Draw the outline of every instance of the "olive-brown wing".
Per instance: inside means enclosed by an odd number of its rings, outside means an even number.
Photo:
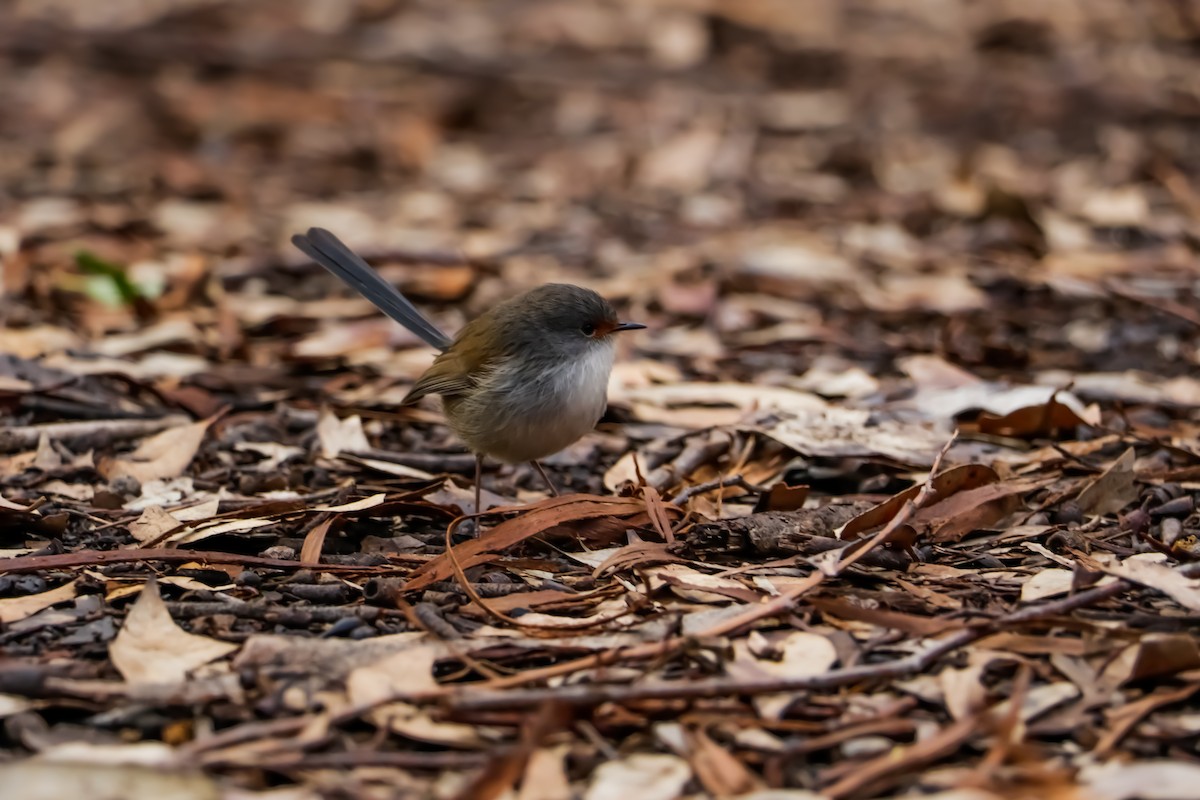
[[[448,349],[437,357],[432,365],[417,381],[403,400],[404,404],[414,403],[427,395],[437,394],[447,399],[470,393],[503,359],[502,335],[495,335],[497,330],[497,308],[473,320],[461,329]]]

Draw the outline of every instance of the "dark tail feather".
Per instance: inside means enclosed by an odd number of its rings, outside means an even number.
[[[297,234],[290,239],[297,248],[353,288],[391,318],[437,349],[445,351],[452,341],[421,313],[415,306],[332,233],[322,228],[310,228],[305,235]]]

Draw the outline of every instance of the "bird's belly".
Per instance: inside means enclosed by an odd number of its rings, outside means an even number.
[[[567,447],[593,428],[605,410],[608,378],[613,360],[612,348],[598,348],[577,361],[538,372],[539,380],[529,381],[522,372],[502,370],[483,387],[468,398],[447,399],[445,403],[447,418],[455,432],[475,451],[505,462],[514,463],[543,458]]]

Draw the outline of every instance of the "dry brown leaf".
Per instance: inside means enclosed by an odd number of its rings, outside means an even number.
[[[1136,476],[1134,469],[1136,454],[1131,446],[1080,492],[1076,502],[1082,512],[1099,516],[1120,511],[1137,499],[1139,492],[1135,484]]]
[[[405,588],[410,591],[425,587],[434,582],[448,578],[454,574],[453,557],[463,570],[490,560],[495,554],[560,524],[611,516],[620,517],[644,512],[645,504],[640,498],[607,498],[588,495],[568,495],[549,499],[525,508],[523,513],[487,531],[481,537],[453,547],[452,554],[442,554],[415,571]]]
[[[115,639],[109,646],[110,659],[128,683],[135,684],[160,684],[181,682],[194,669],[238,650],[237,645],[186,632],[174,622],[161,598],[156,582],[151,579],[128,613]]]
[[[444,745],[472,747],[486,746],[488,740],[484,735],[488,730],[482,726],[436,721],[425,708],[389,699],[436,689],[438,685],[433,675],[433,666],[436,660],[446,654],[446,647],[422,634],[413,639],[411,645],[382,659],[353,669],[346,678],[346,687],[350,702],[357,706],[372,706],[366,715],[367,720],[376,726],[414,740]]]
[[[125,476],[131,477],[143,484],[155,480],[178,477],[184,472],[193,460],[208,429],[214,420],[210,418],[191,424],[168,429],[147,439],[129,455],[113,459],[101,460],[97,468],[105,478],[110,481]]]
[[[829,407],[819,412],[796,414],[781,411],[766,413],[739,429],[760,433],[804,455],[830,457],[886,457],[901,463],[919,466],[931,466],[935,457],[950,435],[925,425],[899,421],[874,419],[872,413],[865,410]]]
[[[956,542],[972,531],[991,527],[1022,507],[1021,496],[1050,483],[1050,478],[1038,481],[1024,481],[1014,480],[966,489],[916,512],[909,525],[918,531],[925,533],[935,542]]]
[[[1060,391],[1053,399],[1039,405],[1027,406],[999,416],[991,413],[981,413],[975,424],[981,432],[1005,436],[1019,437],[1046,434],[1062,429],[1070,429],[1080,425],[1097,425],[1101,422],[1099,408],[1095,406],[1080,410],[1069,402],[1070,396]]]
[[[1200,645],[1195,636],[1188,633],[1153,633],[1145,635],[1135,644],[1136,654],[1127,680],[1134,681],[1175,675],[1181,672],[1200,668]]]
[[[306,564],[319,564],[322,550],[326,536],[335,518],[331,517],[317,523],[305,536],[299,558],[300,562]]]
[[[730,675],[750,680],[772,677],[785,678],[825,674],[838,661],[837,650],[827,637],[806,631],[794,631],[771,643],[767,658],[761,658],[753,652],[747,639],[734,642],[734,659],[727,666]],[[753,700],[757,709],[767,719],[779,719],[788,706],[796,700],[796,696],[790,692],[755,696]]]
[[[988,691],[982,680],[984,673],[995,657],[972,657],[968,666],[961,668],[947,667],[937,675],[946,709],[954,719],[958,720],[977,714],[986,707],[988,699]]]
[[[683,564],[669,564],[643,569],[643,574],[652,591],[668,585],[673,593],[682,598],[691,602],[711,604],[727,604],[732,597],[747,602],[755,602],[760,594],[748,589],[745,584],[736,580],[703,573]]]
[[[938,275],[886,275],[878,287],[870,282],[859,283],[862,300],[869,307],[875,310],[889,312],[923,310],[951,314],[982,308],[987,300],[987,295],[964,274],[946,273]]]
[[[51,606],[72,600],[77,596],[77,579],[50,590],[36,594],[0,599],[0,624],[7,624],[23,619]]]
[[[1193,611],[1200,611],[1200,579],[1190,579],[1165,564],[1165,556],[1156,552],[1131,556],[1115,566],[1104,566],[1105,571],[1110,574],[1164,593],[1184,607]]]
[[[715,742],[701,729],[686,731],[689,748],[688,757],[697,778],[704,788],[715,797],[741,796],[750,791],[765,788],[764,782],[752,773],[743,762]]]
[[[148,542],[159,540],[164,534],[181,527],[183,523],[159,506],[153,505],[146,508],[138,519],[129,524],[130,535],[138,542],[144,544]]]
[[[219,519],[206,522],[196,526],[189,526],[167,537],[163,544],[179,545],[190,544],[214,536],[247,531],[276,524],[276,520],[272,518],[253,518],[249,519]]]
[[[856,539],[866,532],[884,525],[899,513],[907,503],[915,499],[921,490],[921,484],[915,484],[847,522],[838,533],[839,538],[846,540]],[[958,493],[993,484],[1000,478],[992,468],[978,464],[968,464],[951,468],[938,474],[932,481],[935,497],[946,498]]]
[[[1074,570],[1056,569],[1051,568],[1038,571],[1022,584],[1020,598],[1022,602],[1034,602],[1048,598],[1066,594],[1074,587],[1075,575]]]

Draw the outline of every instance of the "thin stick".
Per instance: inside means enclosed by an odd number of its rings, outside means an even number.
[[[441,703],[456,711],[475,711],[530,708],[551,700],[577,706],[650,700],[716,698],[744,695],[834,689],[862,682],[903,677],[921,672],[951,653],[999,631],[1047,618],[1054,618],[1110,599],[1138,587],[1129,580],[1119,580],[1053,601],[1026,607],[973,627],[965,628],[912,655],[886,662],[858,665],[815,675],[775,678],[730,679],[717,678],[688,681],[655,681],[637,684],[578,684],[532,689],[480,690],[464,689],[435,691],[403,698],[417,703]],[[1194,563],[1175,570],[1186,577],[1200,577],[1200,563]],[[624,654],[630,657],[632,649]]]

